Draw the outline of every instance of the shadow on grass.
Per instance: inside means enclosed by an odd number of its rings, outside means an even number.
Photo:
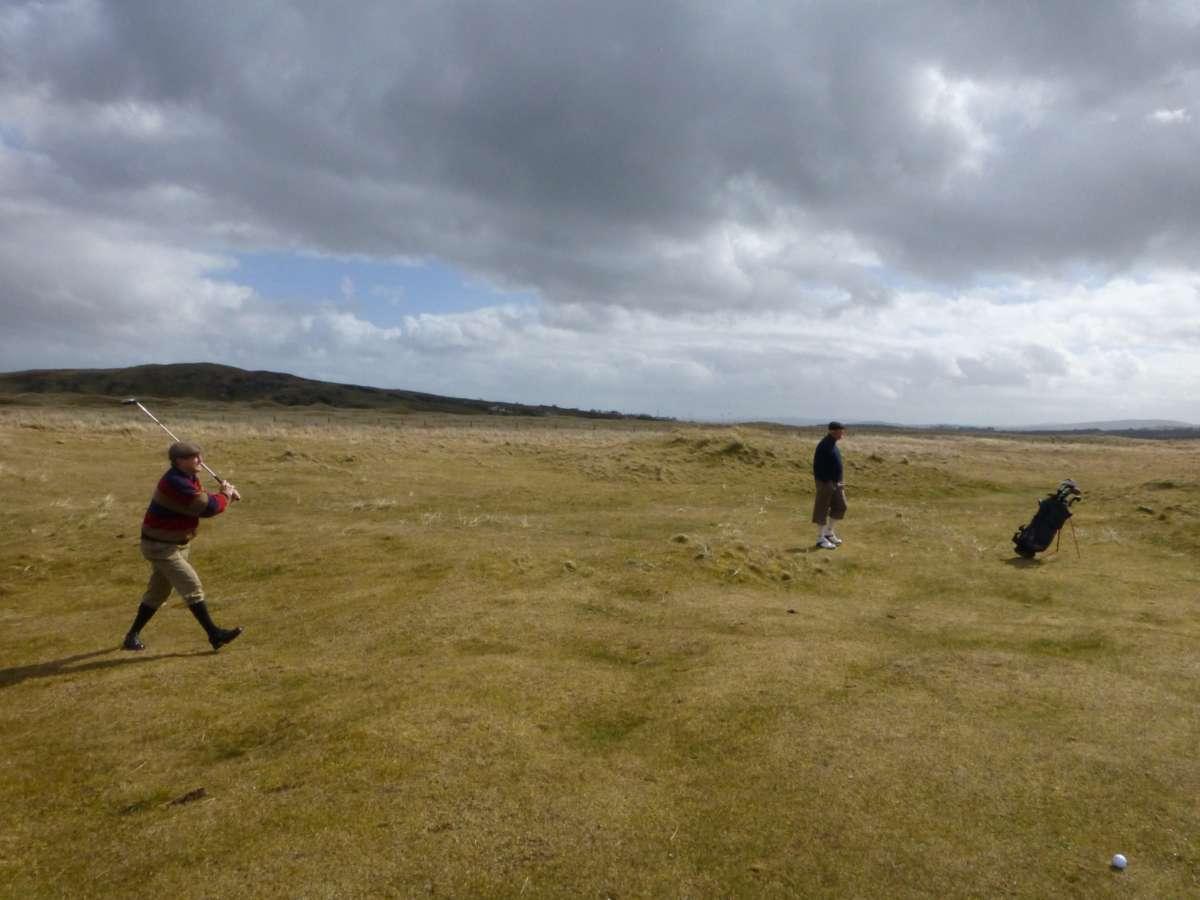
[[[1028,558],[1016,556],[1005,560],[1006,564],[1016,568],[1025,568],[1038,567],[1042,565],[1042,560],[1037,558]]]
[[[98,650],[31,665],[0,669],[0,690],[30,679],[53,677],[171,658],[186,658],[212,655],[211,651],[201,650],[188,653],[168,653],[149,655],[124,651],[117,647]],[[121,657],[105,659],[95,658],[121,652]]]

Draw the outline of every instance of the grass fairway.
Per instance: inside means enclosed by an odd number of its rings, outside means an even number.
[[[146,653],[118,651],[149,571],[136,550],[139,520],[164,463],[165,435],[130,409],[0,407],[0,470],[6,489],[0,528],[0,894],[6,897],[95,896],[195,897],[508,896],[653,897],[1200,896],[1200,572],[1200,490],[1195,444],[852,433],[844,443],[851,508],[837,552],[812,550],[810,458],[818,433],[579,423],[427,420],[179,405],[153,407],[178,434],[198,440],[246,500],[203,527],[193,555],[218,623],[246,627],[238,642],[214,655],[176,596],[145,629]],[[1059,553],[1016,561],[1009,538],[1044,494],[1070,475],[1086,493]],[[1131,860],[1123,875],[1106,867],[1115,851]]]

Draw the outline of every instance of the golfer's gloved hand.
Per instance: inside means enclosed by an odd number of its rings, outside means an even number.
[[[221,484],[221,492],[234,501],[240,500],[240,494],[234,486],[229,481],[223,481]]]

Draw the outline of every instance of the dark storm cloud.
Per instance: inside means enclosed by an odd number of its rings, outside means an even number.
[[[1196,24],[1173,17],[1167,5],[1106,2],[1022,3],[880,3],[485,2],[202,4],[117,1],[7,4],[0,29],[1,124],[52,171],[38,200],[137,221],[188,242],[203,233],[224,249],[266,246],[441,259],[507,285],[533,286],[552,302],[614,303],[669,310],[783,306],[825,295],[851,303],[883,303],[893,276],[966,283],[978,272],[1044,273],[1077,264],[1115,269],[1153,253],[1170,262],[1193,247],[1200,220],[1194,124],[1150,118],[1156,109],[1200,111],[1200,43]],[[855,253],[810,251],[830,234],[843,236]]]

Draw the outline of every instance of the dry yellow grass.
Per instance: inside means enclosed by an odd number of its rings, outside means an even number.
[[[809,463],[816,432],[541,422],[425,420],[177,404],[160,410],[177,433],[199,440],[247,499],[203,529],[193,554],[218,621],[247,628],[239,642],[214,655],[176,597],[145,630],[146,653],[116,651],[147,575],[136,548],[138,524],[166,448],[162,433],[127,409],[0,407],[0,471],[7,488],[0,528],[0,896],[349,896],[1194,896],[1200,893],[1198,726],[1200,493],[1193,444],[855,433],[845,441],[851,508],[838,552],[811,551]],[[1018,565],[1008,538],[1045,492],[1070,475],[1088,495],[1077,511],[1078,558],[1068,530],[1059,552]],[[1106,868],[1115,851],[1131,858],[1124,875]]]

